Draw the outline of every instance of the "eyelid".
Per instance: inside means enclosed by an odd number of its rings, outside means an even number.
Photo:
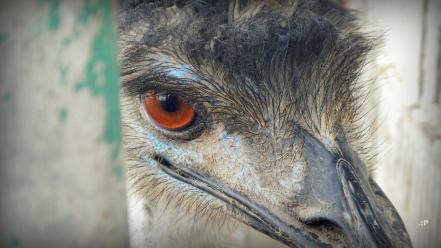
[[[191,80],[187,80],[185,83],[182,79],[177,79],[172,77],[156,76],[158,77],[149,78],[148,80],[144,80],[142,88],[138,91],[137,95],[141,96],[149,91],[153,91],[157,93],[170,93],[178,96],[182,98],[184,102],[194,107],[197,112],[201,107],[199,103],[203,102],[202,98],[198,92],[188,85],[191,84]]]
[[[163,72],[159,72],[157,73],[153,73],[141,75],[137,77],[122,81],[122,86],[124,94],[130,96],[134,96],[138,95],[143,94],[150,90],[167,91],[179,93],[183,90],[177,90],[178,88],[190,90],[190,87],[185,86],[191,84],[191,80],[187,80],[170,76],[168,76]]]
[[[131,97],[139,97],[148,92],[149,91],[154,91],[159,93],[166,92],[174,94],[181,97],[184,101],[186,103],[192,106],[197,112],[204,112],[205,107],[201,106],[210,98],[202,95],[191,85],[198,84],[195,80],[178,78],[173,76],[168,75],[162,70],[156,69],[156,71],[141,75],[135,78],[122,82],[123,86],[124,94]]]

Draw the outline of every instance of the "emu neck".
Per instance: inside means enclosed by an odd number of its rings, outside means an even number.
[[[158,247],[190,247],[194,248],[205,247],[221,248],[232,247],[239,247],[245,248],[250,247],[285,247],[284,245],[256,231],[241,223],[235,222],[232,224],[217,225],[214,223],[201,222],[194,219],[194,216],[184,216],[178,214],[176,210],[168,209],[163,205],[156,205],[149,203],[148,199],[143,199],[134,194],[130,194],[128,200],[130,235],[130,243],[133,248]]]

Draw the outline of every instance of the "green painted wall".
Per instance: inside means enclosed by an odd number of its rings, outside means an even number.
[[[86,1],[50,0],[22,1],[0,2],[0,55],[2,59],[0,67],[0,173],[0,229],[0,247],[128,247],[128,235],[124,170],[122,166],[121,147],[122,143],[120,122],[116,27],[117,2],[108,0]]]

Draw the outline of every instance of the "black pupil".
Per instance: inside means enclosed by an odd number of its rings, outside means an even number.
[[[178,97],[171,94],[164,94],[158,96],[158,100],[160,101],[162,107],[166,112],[173,113],[177,112],[179,109],[180,103]]]

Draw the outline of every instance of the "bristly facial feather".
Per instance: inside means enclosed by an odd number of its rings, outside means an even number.
[[[231,132],[256,133],[264,127],[273,127],[277,129],[275,140],[282,138],[285,132],[283,127],[295,125],[301,127],[320,139],[327,138],[332,139],[342,130],[356,149],[368,159],[369,152],[361,149],[365,143],[364,127],[359,127],[364,85],[358,82],[361,70],[366,62],[366,57],[373,47],[373,40],[359,31],[357,20],[350,12],[326,1],[175,1],[144,1],[125,1],[120,19],[121,65],[122,80],[125,94],[137,95],[150,88],[161,88],[175,92],[186,92],[185,96],[196,102],[203,102],[211,114],[224,122]],[[166,72],[183,66],[194,76],[189,78],[171,78]]]
[[[221,123],[225,130],[211,129],[213,133],[240,135],[262,152],[271,150],[283,157],[285,152],[296,153],[288,150],[298,150],[298,144],[291,144],[292,138],[304,132],[310,133],[338,154],[339,148],[335,141],[337,135],[344,134],[352,148],[366,161],[370,159],[370,151],[364,148],[370,135],[365,135],[367,127],[361,125],[364,84],[359,81],[360,74],[374,45],[373,39],[360,31],[357,19],[347,10],[325,0],[271,1],[246,0],[230,1],[201,0],[155,1],[131,0],[122,2],[120,18],[120,55],[123,107],[126,118],[123,122],[128,129],[136,129],[130,121],[139,118],[139,108],[133,106],[134,100],[149,90],[164,91],[175,93],[202,110],[208,123]],[[126,140],[130,140],[127,150],[138,155],[129,162],[129,180],[144,194],[149,194],[149,199],[159,199],[166,191],[169,196],[167,204],[179,204],[185,215],[197,206],[199,214],[206,211],[222,220],[222,213],[207,209],[224,210],[225,206],[218,204],[214,198],[202,197],[196,189],[184,184],[178,189],[169,183],[166,177],[144,169],[138,158],[154,152],[142,150],[144,140],[155,143],[155,137],[140,129],[126,132]],[[180,149],[171,144],[169,148],[179,157]],[[146,189],[154,184],[157,190]],[[272,165],[277,166],[278,160],[274,160]],[[206,136],[215,141],[214,135]]]

